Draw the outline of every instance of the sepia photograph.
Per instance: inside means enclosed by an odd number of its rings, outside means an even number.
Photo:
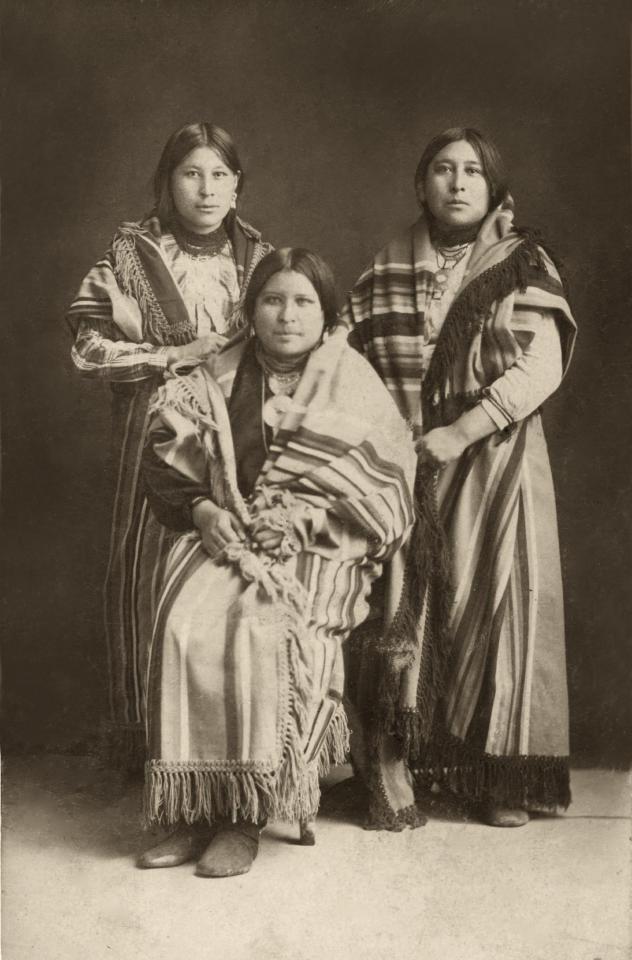
[[[0,495],[2,684],[1,955],[7,960],[632,960],[632,256],[632,18],[628,0],[4,0],[0,13],[2,92]]]

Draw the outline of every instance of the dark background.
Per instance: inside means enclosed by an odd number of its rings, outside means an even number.
[[[101,621],[101,584],[105,569],[110,503],[108,475],[109,399],[107,386],[79,380],[69,361],[70,342],[62,317],[84,273],[104,251],[119,220],[137,218],[150,207],[149,180],[165,138],[183,123],[206,118],[227,127],[239,145],[248,181],[240,211],[274,243],[310,245],[335,265],[342,295],[378,247],[417,216],[411,177],[421,150],[431,135],[452,123],[479,125],[497,140],[510,169],[520,223],[540,226],[566,262],[580,337],[571,373],[545,412],[557,491],[565,576],[573,754],[578,763],[624,764],[630,759],[632,578],[630,572],[631,401],[629,85],[627,4],[592,0],[429,0],[425,2],[172,0],[5,0],[3,16],[3,529],[4,562],[2,600],[5,688],[5,743],[9,749],[79,750],[93,735],[105,710],[105,660]]]

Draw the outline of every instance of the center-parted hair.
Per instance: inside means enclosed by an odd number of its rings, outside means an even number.
[[[244,179],[241,165],[236,147],[229,133],[217,125],[206,122],[197,122],[185,126],[174,132],[167,140],[153,177],[153,190],[155,202],[155,211],[164,227],[173,220],[175,213],[171,189],[171,178],[174,171],[190,152],[203,145],[214,150],[229,169],[239,177],[236,189],[238,194],[243,187]]]
[[[445,130],[430,140],[423,152],[418,164],[415,174],[415,189],[424,184],[428,170],[433,159],[442,149],[451,143],[459,141],[467,141],[475,151],[480,161],[490,194],[490,210],[499,205],[506,197],[509,189],[507,176],[504,164],[500,154],[493,142],[476,128],[464,127],[453,127]]]
[[[320,256],[304,248],[285,247],[268,253],[255,268],[246,292],[244,303],[244,310],[247,321],[252,327],[254,320],[254,316],[257,298],[270,278],[280,271],[289,270],[303,274],[310,282],[317,293],[323,313],[325,330],[332,329],[338,322],[338,310],[334,276],[330,267]]]

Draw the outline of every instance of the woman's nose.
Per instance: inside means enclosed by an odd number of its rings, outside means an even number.
[[[213,180],[211,179],[202,178],[200,181],[200,193],[204,196],[210,196],[213,192]]]
[[[451,188],[454,193],[459,192],[464,189],[464,176],[462,171],[457,169],[453,171],[452,177]]]
[[[290,323],[294,321],[296,315],[295,306],[292,301],[285,301],[282,306],[279,313],[279,319],[284,323]]]

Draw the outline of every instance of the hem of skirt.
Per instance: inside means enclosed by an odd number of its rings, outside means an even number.
[[[349,752],[349,732],[345,712],[341,705],[332,718],[320,750],[312,763],[306,765],[300,750],[293,741],[288,744],[280,767],[275,770],[264,764],[231,762],[148,760],[145,765],[144,817],[146,825],[173,825],[183,821],[187,823],[202,822],[214,823],[218,820],[261,822],[265,820],[293,822],[309,820],[316,816],[320,801],[319,776],[324,776],[332,767],[344,762]]]
[[[483,803],[490,802],[511,808],[532,809],[539,807],[566,810],[571,802],[569,758],[565,756],[538,756],[534,755],[500,756],[483,754],[458,760],[448,755],[434,757],[421,766],[414,766],[413,772],[417,780],[432,781],[447,788],[456,795],[470,801]]]

